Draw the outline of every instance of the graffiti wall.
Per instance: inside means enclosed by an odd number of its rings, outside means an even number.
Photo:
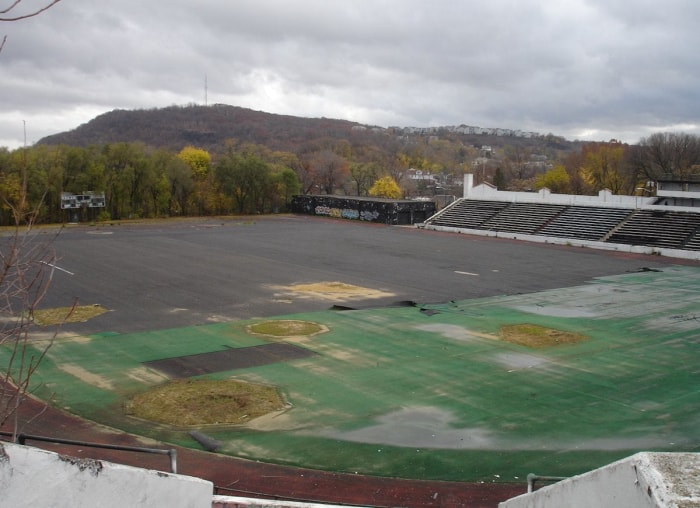
[[[384,199],[341,196],[315,195],[299,195],[292,198],[292,212],[297,213],[360,221],[377,222],[394,225],[406,225],[424,222],[428,218],[436,212],[435,203],[427,201],[391,200]]]

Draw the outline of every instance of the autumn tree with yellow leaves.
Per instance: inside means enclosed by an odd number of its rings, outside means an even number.
[[[390,176],[386,176],[376,180],[368,192],[369,196],[375,197],[395,199],[399,199],[404,196],[401,189],[394,179]]]
[[[204,180],[209,173],[211,166],[211,155],[205,150],[193,147],[194,146],[187,146],[178,153],[178,157],[189,166],[192,171],[194,178],[198,180]]]
[[[624,154],[624,145],[617,142],[612,142],[608,143],[592,143],[583,146],[583,164],[580,169],[581,174],[583,178],[596,192],[603,189],[608,189],[614,194],[621,193],[625,185],[623,172]]]
[[[537,177],[536,182],[536,189],[548,188],[552,193],[566,194],[571,192],[571,184],[569,175],[563,165],[557,165]]]
[[[178,153],[177,157],[185,163],[191,170],[194,184],[191,196],[194,208],[199,215],[215,213],[217,206],[218,198],[215,179],[212,170],[211,156],[208,151],[191,146],[187,146]]]

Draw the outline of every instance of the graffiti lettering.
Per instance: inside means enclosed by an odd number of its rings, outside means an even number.
[[[342,210],[342,217],[348,219],[358,219],[359,217],[359,213],[357,210],[351,209],[347,209],[347,208]]]
[[[369,221],[373,221],[377,219],[379,215],[379,213],[375,211],[362,211],[360,215],[360,220]]]
[[[353,220],[374,221],[379,217],[379,213],[376,211],[363,211],[361,212],[355,209],[346,208],[342,209],[338,208],[332,208],[324,205],[320,205],[315,207],[314,211],[316,215],[320,215]]]

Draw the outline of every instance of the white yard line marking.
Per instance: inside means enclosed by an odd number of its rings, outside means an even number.
[[[64,272],[70,275],[75,275],[74,273],[60,267],[54,264],[49,263],[44,261],[40,261],[40,263],[48,266],[54,269],[56,269]]]
[[[461,271],[455,271],[454,273],[462,275],[479,276],[479,275],[480,274],[476,273]]]

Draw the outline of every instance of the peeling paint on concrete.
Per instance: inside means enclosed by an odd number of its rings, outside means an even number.
[[[103,469],[103,465],[101,461],[97,460],[89,459],[80,459],[66,456],[62,455],[58,455],[59,460],[66,462],[78,468],[82,472],[86,471],[93,476],[97,477],[101,473]]]

